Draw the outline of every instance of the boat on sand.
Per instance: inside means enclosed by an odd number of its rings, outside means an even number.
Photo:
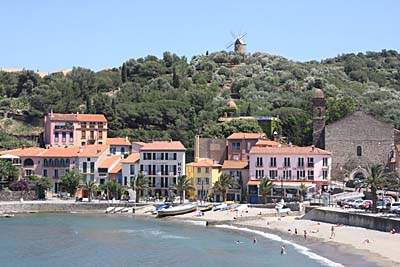
[[[185,204],[187,205],[182,205],[174,207],[172,207],[164,209],[158,211],[157,216],[158,217],[162,217],[179,215],[189,213],[195,211],[197,208],[198,207],[194,204]]]

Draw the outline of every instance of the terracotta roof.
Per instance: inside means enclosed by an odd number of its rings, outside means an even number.
[[[32,157],[39,156],[45,152],[46,150],[47,149],[36,147],[29,147],[27,148],[21,148],[17,149],[0,151],[0,155],[5,155],[7,154],[15,156],[24,157]]]
[[[141,151],[184,151],[186,150],[182,143],[179,141],[155,141],[151,143],[146,143],[141,149]]]
[[[197,162],[193,162],[186,164],[186,166],[201,167],[220,167],[223,165],[215,163],[214,164],[214,160],[210,159],[201,159]]]
[[[325,98],[324,93],[321,89],[316,89],[314,93],[313,99],[314,98],[323,99]]]
[[[331,152],[315,147],[310,146],[306,147],[289,146],[273,147],[269,147],[253,146],[250,151],[249,153],[252,154],[269,154],[278,155],[276,154],[285,155],[289,154],[300,155],[331,155]]]
[[[145,142],[135,141],[137,142],[133,142],[132,144],[136,144],[142,146],[146,144]]]
[[[82,147],[82,150],[80,151],[78,156],[81,157],[98,157],[107,150],[109,149],[109,146],[107,145],[89,145]]]
[[[111,171],[108,172],[114,174],[115,174],[121,171],[122,167],[122,163],[120,162],[119,161]]]
[[[120,161],[121,160],[121,156],[119,155],[112,155],[103,160],[98,166],[98,168],[108,168],[112,167],[115,163]]]
[[[103,114],[67,114],[53,113],[49,113],[48,115],[51,121],[68,121],[87,122],[108,122]]]
[[[140,153],[134,153],[130,154],[127,158],[121,160],[122,163],[133,163],[137,162],[140,158]]]
[[[261,139],[265,138],[265,134],[263,133],[233,133],[227,138],[228,140],[231,139]]]
[[[225,160],[223,164],[222,169],[243,169],[248,168],[248,161],[230,160]]]
[[[112,145],[119,145],[121,146],[125,145],[129,145],[127,146],[131,145],[131,144],[128,138],[126,137],[127,138],[120,137],[116,137],[118,138],[107,138],[107,144]]]
[[[237,107],[236,103],[232,100],[231,100],[229,101],[228,101],[226,106],[229,108],[233,108],[237,109]]]
[[[280,143],[275,141],[269,140],[260,140],[254,145],[259,146],[275,147],[278,147]]]
[[[80,147],[72,146],[68,147],[52,147],[46,150],[41,156],[44,157],[77,157],[79,152]]]

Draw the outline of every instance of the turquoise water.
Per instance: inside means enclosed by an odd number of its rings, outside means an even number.
[[[203,266],[267,266],[271,267],[278,266],[308,267],[325,266],[322,262],[312,259],[300,252],[296,247],[286,244],[286,255],[280,255],[281,242],[260,236],[256,236],[258,241],[255,246],[252,240],[255,234],[218,228],[194,225],[187,223],[114,216],[65,214],[66,215],[29,215],[0,220],[0,267],[7,267],[42,266],[40,267],[71,266],[139,266],[143,267],[152,266],[188,266],[192,267]],[[237,239],[242,242],[237,244]]]

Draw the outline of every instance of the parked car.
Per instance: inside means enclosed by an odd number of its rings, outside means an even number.
[[[380,211],[384,211],[390,209],[390,203],[391,203],[389,199],[386,199],[382,200],[378,200],[377,205],[377,210]],[[388,205],[389,203],[389,207]]]
[[[348,208],[351,207],[352,203],[356,200],[352,199],[346,199],[348,200],[344,201],[343,206],[344,208]]]
[[[358,206],[362,203],[363,203],[364,200],[360,199],[359,199],[355,200],[355,201],[351,203],[351,207],[353,208],[357,208],[356,209],[360,207]]]
[[[337,205],[341,207],[342,207],[345,202],[346,201],[349,199],[341,199],[337,201]]]
[[[372,203],[374,203],[370,200],[365,200],[360,204],[359,203],[358,208],[363,209],[370,209],[372,207]]]
[[[386,205],[391,208],[388,209],[390,210],[388,211],[393,212],[399,208],[400,208],[400,202],[392,202]]]
[[[394,209],[394,213],[399,214],[400,216],[400,207],[395,210]]]

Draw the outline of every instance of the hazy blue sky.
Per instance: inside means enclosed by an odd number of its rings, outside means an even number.
[[[142,57],[151,54],[161,57],[164,51],[170,51],[190,58],[194,55],[226,49],[225,45],[232,40],[230,32],[247,32],[246,40],[249,52],[260,51],[284,56],[290,59],[304,61],[314,59],[318,60],[350,52],[379,51],[383,49],[400,49],[400,1],[392,0],[319,0],[267,1],[235,0],[227,1],[209,0],[195,1],[183,0],[179,1],[167,0],[162,1],[74,0],[38,0],[34,1],[10,0],[1,2],[0,11],[0,67],[23,67],[43,71],[53,71],[79,66],[86,67],[96,70],[108,67],[120,66],[126,59]]]

